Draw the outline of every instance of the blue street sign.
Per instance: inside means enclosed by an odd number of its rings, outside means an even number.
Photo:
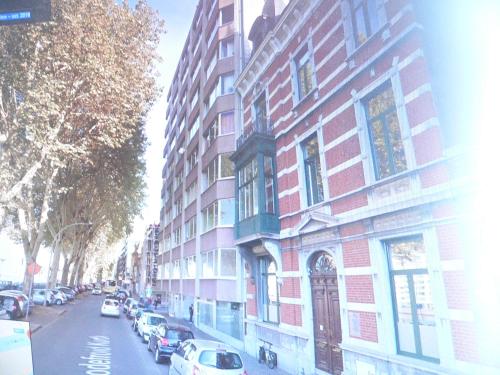
[[[31,13],[30,11],[20,11],[18,12],[14,12],[0,13],[0,21],[12,21],[29,20],[32,18]]]

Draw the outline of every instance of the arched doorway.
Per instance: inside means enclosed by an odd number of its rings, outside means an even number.
[[[329,254],[325,252],[320,252],[313,255],[309,264],[309,271],[311,287],[314,328],[315,364],[317,368],[332,374],[341,374],[343,370],[342,354],[339,345],[342,339],[341,328],[339,298],[336,268],[334,258]]]

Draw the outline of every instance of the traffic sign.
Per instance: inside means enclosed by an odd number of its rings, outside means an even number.
[[[2,0],[0,3],[0,25],[10,25],[31,23],[38,22],[47,22],[51,20],[51,0]]]
[[[27,270],[30,275],[34,275],[39,273],[41,269],[41,266],[36,263],[37,262],[32,262],[27,266]]]

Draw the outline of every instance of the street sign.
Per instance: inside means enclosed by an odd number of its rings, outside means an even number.
[[[36,263],[37,262],[32,262],[27,266],[27,270],[30,275],[34,275],[39,273],[41,269],[41,266]]]
[[[38,22],[47,22],[51,20],[51,0],[0,0],[0,26],[5,25],[10,25],[31,23]]]

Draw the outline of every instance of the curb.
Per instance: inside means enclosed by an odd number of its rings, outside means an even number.
[[[42,328],[42,325],[36,324],[35,323],[33,328],[30,328],[31,335],[33,334]]]
[[[64,314],[64,312],[65,314],[67,310],[65,309],[62,310],[57,313],[57,316],[60,316]]]

